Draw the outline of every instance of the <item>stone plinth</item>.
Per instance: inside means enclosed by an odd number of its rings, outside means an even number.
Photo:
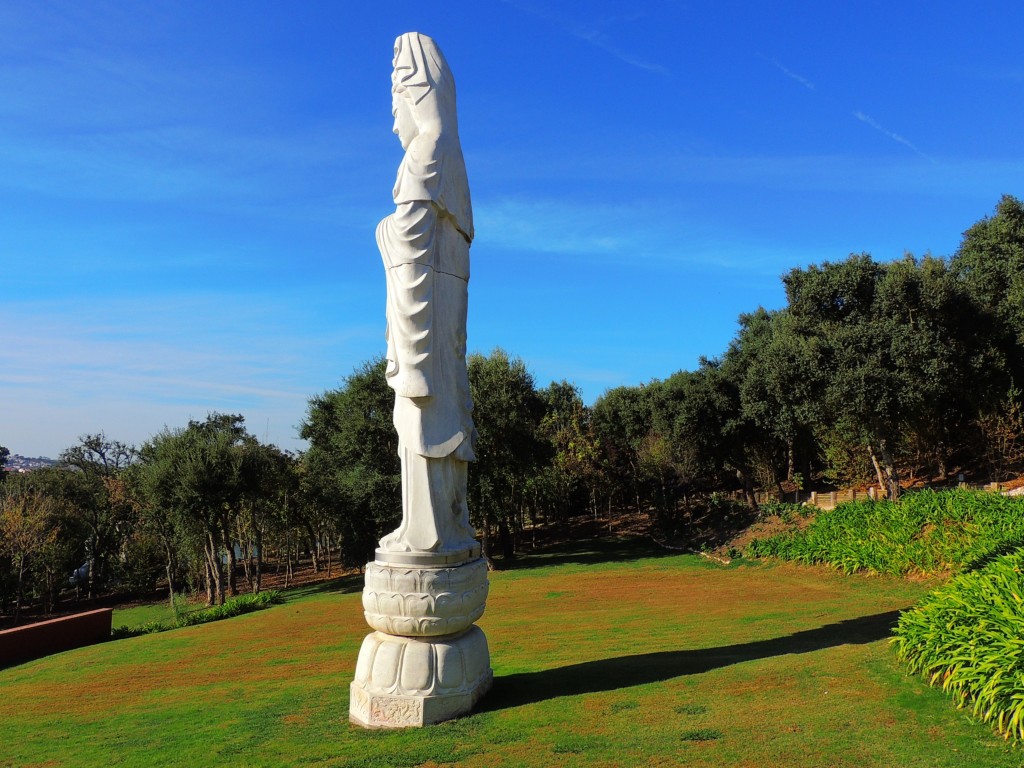
[[[460,634],[426,638],[403,637],[374,632],[365,638],[360,651],[355,677],[351,686],[350,721],[365,727],[416,727],[440,722],[468,713],[490,687],[493,679],[486,639],[481,629],[473,625]]]
[[[365,727],[415,727],[439,722],[468,713],[493,683],[486,637],[474,623],[483,613],[488,590],[487,565],[477,551],[469,552],[476,558],[459,564],[449,564],[447,554],[377,552],[377,561],[367,564],[363,597],[364,614],[373,631],[363,640],[350,693],[350,721]],[[383,558],[414,561],[418,564],[382,562]]]

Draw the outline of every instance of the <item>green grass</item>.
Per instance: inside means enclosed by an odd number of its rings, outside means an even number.
[[[155,623],[162,623],[169,624],[173,623],[176,617],[168,601],[163,601],[158,603],[138,605],[125,608],[114,608],[111,626],[132,628]],[[200,602],[191,602],[183,595],[175,594],[175,601],[178,616],[201,610],[206,606]]]
[[[902,575],[916,573],[930,576],[960,574],[901,617],[894,641],[897,656],[912,673],[917,673],[952,696],[956,704],[1009,738],[1024,740],[1024,575],[1024,553],[1024,498],[1009,498],[985,492],[959,490],[938,492],[923,491],[907,495],[897,503],[869,502],[839,505],[835,510],[819,513],[807,528],[751,543],[747,554],[776,557],[807,563],[824,563],[850,574],[862,570],[882,574]]]
[[[678,738],[683,741],[694,741],[698,742],[705,741],[713,741],[722,738],[723,733],[717,730],[708,728],[695,729],[683,731]]]
[[[309,591],[266,610],[208,624],[80,649],[0,670],[0,765],[67,766],[288,765],[372,767],[509,766],[777,766],[1002,768],[1021,764],[1022,753],[947,704],[941,693],[899,670],[886,641],[896,616],[923,597],[925,586],[887,577],[845,577],[834,571],[778,563],[717,566],[695,556],[659,556],[631,545],[626,560],[614,560],[615,546],[580,547],[517,562],[515,569],[492,573],[487,611],[480,624],[488,635],[496,683],[475,714],[449,723],[413,731],[365,731],[348,724],[348,691],[359,646],[366,632],[358,591],[348,582],[328,591]]]

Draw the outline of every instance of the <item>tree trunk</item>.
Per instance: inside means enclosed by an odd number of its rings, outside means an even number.
[[[96,596],[94,587],[96,564],[95,549],[97,542],[95,534],[92,538],[92,542],[90,550],[90,554],[87,562],[88,566],[88,586],[87,597],[91,599]]]
[[[237,529],[237,535],[242,557],[242,562],[243,574],[249,591],[253,591],[252,559],[253,561],[253,545],[251,537],[247,536],[242,524],[240,515],[238,520]]]
[[[44,610],[47,615],[51,614],[55,605],[54,582],[53,574],[51,568],[45,568],[45,575],[46,584],[45,593]]]
[[[252,565],[253,557],[252,546],[251,542],[246,542],[242,550],[242,558],[243,574],[247,585],[250,591],[252,591],[253,583],[253,570]]]
[[[736,469],[737,477],[741,482],[745,499],[749,508],[753,510],[757,510],[758,506],[754,489],[753,484],[748,474],[742,470]]]
[[[206,555],[211,582],[213,602],[207,603],[211,605],[215,604],[223,605],[225,601],[225,588],[223,574],[219,557],[219,549],[213,532],[208,532],[207,537]]]
[[[887,496],[890,500],[895,501],[900,497],[900,487],[898,473],[895,467],[893,459],[887,448],[886,442],[883,438],[877,441],[877,456],[873,447],[869,446],[873,463],[881,486],[886,490]]]
[[[514,539],[509,528],[506,517],[502,516],[498,521],[499,535],[503,558],[507,562],[514,558]]]
[[[16,600],[14,616],[14,625],[17,625],[19,620],[23,593],[23,578],[25,567],[25,557],[22,553],[19,557],[18,576],[17,583]]]
[[[255,533],[255,572],[253,584],[253,591],[258,594],[261,588],[261,583],[262,565],[263,561],[262,556],[263,547],[262,534],[262,530],[257,527]]]
[[[215,590],[213,572],[206,552],[206,548],[204,545],[204,559],[205,567],[204,571],[205,577],[206,595],[206,606],[213,606],[215,603]]]
[[[286,566],[284,583],[284,587],[287,588],[291,585],[292,571],[292,551],[291,542],[288,542],[286,546]]]
[[[167,556],[166,563],[166,574],[168,582],[169,600],[170,607],[173,613],[175,608],[174,601],[173,565],[173,552],[169,542],[165,538],[165,552]]]
[[[481,549],[482,557],[490,564],[492,560],[491,555],[491,529],[489,515],[484,516],[481,534]]]
[[[883,490],[887,488],[884,473],[874,450],[869,443],[868,449],[871,460],[876,473],[876,477],[879,487]]]
[[[879,450],[888,485],[887,488],[891,500],[896,501],[900,496],[901,490],[898,473],[893,459],[887,447],[886,441],[883,439],[879,441]]]
[[[237,561],[233,543],[227,526],[222,526],[221,534],[223,539],[223,543],[227,553],[227,560],[226,573],[227,588],[232,596],[238,596],[237,579]]]

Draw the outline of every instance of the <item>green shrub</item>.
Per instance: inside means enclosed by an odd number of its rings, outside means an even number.
[[[111,639],[120,639],[165,631],[174,627],[174,625],[159,621],[151,621],[133,627],[125,626],[116,627],[112,630]]]
[[[792,523],[798,517],[806,516],[806,507],[800,504],[790,503],[775,501],[770,501],[760,505],[759,510],[759,516],[762,518],[773,516],[777,516],[787,523]]]
[[[871,501],[841,504],[833,510],[819,512],[807,528],[752,542],[747,549],[747,555],[757,557],[775,557],[807,563],[828,564],[847,573],[862,571],[899,575],[915,572],[929,574],[958,572],[1006,547],[1024,544],[1024,498],[1011,498],[992,493],[959,490],[921,491],[905,495],[899,502]]]
[[[112,633],[112,639],[118,639],[183,627],[196,625],[228,618],[257,610],[284,602],[284,595],[279,590],[268,590],[255,594],[247,594],[228,599],[224,604],[189,613],[179,612],[176,621],[169,623],[154,621],[135,627],[116,627]]]
[[[998,557],[981,569],[959,575],[901,616],[891,641],[895,647],[897,657],[913,673],[922,674],[931,685],[938,685],[953,698],[959,708],[970,707],[974,716],[994,726],[1005,737],[1024,741],[1024,575],[1024,549]]]
[[[190,626],[228,618],[257,610],[283,602],[283,596],[278,590],[269,590],[258,593],[242,595],[226,600],[224,604],[181,615],[177,621],[175,626]]]

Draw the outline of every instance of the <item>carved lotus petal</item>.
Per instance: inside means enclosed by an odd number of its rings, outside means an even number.
[[[462,612],[462,600],[458,597],[450,593],[446,593],[436,596],[435,605],[434,613],[438,616],[450,617],[458,614]]]
[[[400,667],[401,653],[403,649],[401,645],[390,643],[381,643],[374,655],[369,683],[375,688],[384,690],[391,689],[396,683]]]
[[[434,651],[430,643],[409,643],[406,647],[402,661],[401,680],[401,688],[406,692],[417,692],[430,690],[434,676]]]
[[[407,593],[419,591],[419,570],[399,570],[395,569],[391,571],[392,586],[395,592]]]
[[[405,614],[412,617],[425,617],[433,614],[433,602],[429,595],[423,594],[410,594],[405,596]]]

